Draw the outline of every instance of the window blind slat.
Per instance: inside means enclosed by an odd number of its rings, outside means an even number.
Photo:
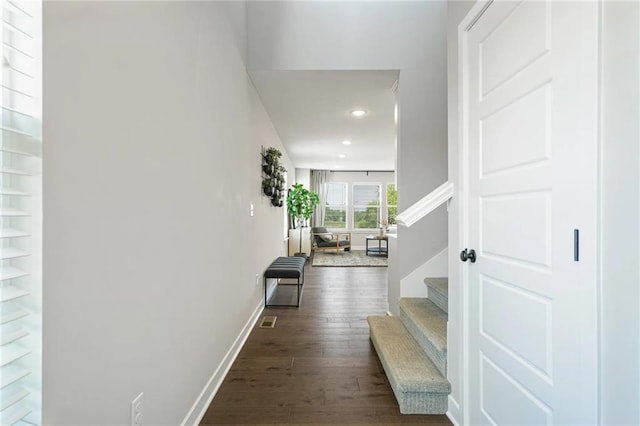
[[[28,256],[30,255],[30,253],[26,251],[19,249],[11,247],[3,247],[5,248],[0,248],[0,260],[4,260],[11,259]]]
[[[23,132],[16,129],[4,125],[0,126],[0,130],[3,134],[6,133],[11,135],[24,137],[26,139],[35,140],[35,138],[29,133]]]
[[[6,106],[1,108],[2,112],[2,119],[3,123],[10,123],[10,127],[25,133],[29,133],[34,126],[34,120],[31,115],[16,111]]]
[[[31,194],[14,188],[8,187],[1,187],[0,190],[0,195],[11,196],[27,196],[25,197],[31,196]]]
[[[12,332],[11,332],[2,333],[2,335],[0,339],[0,346],[3,346],[9,344],[29,335],[29,333],[25,330],[19,329],[21,330],[16,330]]]
[[[34,1],[25,1],[7,0],[7,4],[21,13],[25,15],[30,18],[33,18],[35,13],[34,6],[37,3]]]
[[[15,405],[5,410],[0,413],[0,425],[18,425],[18,421],[19,422],[31,413],[31,410],[26,407],[20,405],[16,406]]]
[[[2,86],[0,95],[1,94],[5,106],[14,110],[22,112],[29,114],[35,110],[36,100],[32,97],[26,94],[20,92],[14,88]]]
[[[0,151],[12,154],[26,156],[34,156],[34,154],[28,152],[13,148],[12,147],[0,146]]]
[[[13,83],[7,87],[12,87],[24,94],[30,96],[34,96],[35,90],[33,86],[33,78],[27,76],[11,68],[11,63],[9,62],[13,57],[10,52],[8,55],[6,49],[2,49],[3,56],[9,64],[9,66],[3,66],[2,71],[2,77],[6,86],[9,81]]]
[[[0,239],[9,238],[17,238],[28,237],[31,235],[28,233],[17,229],[11,228],[0,228]]]
[[[0,217],[19,217],[29,216],[31,215],[27,212],[20,210],[16,209],[4,208],[0,208]]]
[[[31,175],[30,174],[22,170],[17,169],[9,167],[0,166],[0,173],[18,175],[27,176]]]
[[[33,34],[33,22],[32,15],[24,11],[26,2],[3,2],[4,6],[2,11],[3,13],[4,20],[10,23],[24,32],[28,34]]]
[[[33,56],[33,49],[34,47],[33,38],[23,31],[9,23],[3,20],[3,36],[5,44],[9,47],[19,49],[17,50],[25,51],[25,53],[29,53],[29,56]]]
[[[0,389],[2,389],[29,375],[30,373],[29,371],[18,367],[14,365],[8,365],[0,369]]]
[[[15,404],[21,400],[28,396],[29,392],[19,387],[14,385],[9,388],[0,390],[0,410],[4,410],[9,407]]]
[[[24,277],[29,275],[29,273],[17,268],[12,266],[2,267],[0,270],[0,281],[10,280]],[[10,300],[14,298],[13,296],[9,299],[5,299],[5,291],[7,294],[11,294],[15,291],[17,293],[22,293],[23,291],[14,287],[2,287],[0,290],[0,301]],[[29,294],[28,292],[23,292],[26,294],[22,294],[16,297],[21,297],[25,296]]]
[[[3,303],[3,310],[1,315],[0,313],[0,325],[7,324],[25,317],[30,314],[26,311],[18,307],[11,302],[8,301]]]
[[[9,365],[22,358],[23,358],[31,353],[29,349],[21,345],[20,346],[20,342],[17,342],[2,346],[2,352],[3,356],[0,360],[0,367],[3,367]]]

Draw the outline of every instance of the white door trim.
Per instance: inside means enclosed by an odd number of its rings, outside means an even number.
[[[468,179],[468,133],[467,129],[468,117],[465,106],[468,95],[468,89],[466,84],[468,73],[468,64],[465,59],[467,51],[467,33],[494,0],[478,0],[458,26],[458,63],[460,68],[458,75],[458,114],[459,118],[458,181],[457,193],[458,197],[458,219],[459,230],[456,245],[449,248],[456,254],[465,248],[468,240],[468,218],[469,204],[467,183]],[[467,423],[470,418],[470,390],[469,369],[470,364],[468,316],[470,311],[468,288],[468,270],[462,262],[458,262],[458,271],[459,281],[462,286],[461,293],[461,300],[460,320],[462,335],[460,341],[462,353],[462,364],[459,369],[462,377],[462,401],[458,401],[462,407],[462,422]]]

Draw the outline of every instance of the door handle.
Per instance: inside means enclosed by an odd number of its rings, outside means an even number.
[[[476,253],[474,249],[468,249],[466,248],[460,252],[460,257],[461,261],[465,262],[468,260],[472,263],[476,263]]]

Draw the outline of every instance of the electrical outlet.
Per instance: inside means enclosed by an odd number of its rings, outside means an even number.
[[[259,274],[255,274],[256,280],[256,286],[259,286],[260,284],[260,276]]]
[[[131,402],[131,426],[143,426],[143,391]]]

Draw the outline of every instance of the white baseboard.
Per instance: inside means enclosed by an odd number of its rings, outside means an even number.
[[[460,408],[458,403],[450,394],[448,397],[448,410],[445,415],[450,419],[454,426],[458,426],[462,423],[459,418],[460,414]]]
[[[427,288],[423,281],[427,277],[448,277],[448,249],[445,248],[405,277],[400,280],[400,293],[401,297],[427,297]]]
[[[260,303],[256,308],[248,320],[238,336],[218,367],[210,378],[202,391],[182,422],[180,426],[194,425],[198,425],[202,419],[236,358],[252,330],[254,325],[263,311],[264,307],[264,300],[261,299]]]

